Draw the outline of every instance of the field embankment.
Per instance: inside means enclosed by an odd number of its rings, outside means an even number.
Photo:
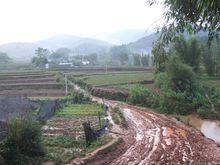
[[[31,72],[14,72],[0,73],[0,95],[10,96],[14,96],[18,95],[31,97],[40,96],[53,97],[64,96],[65,94],[64,88],[57,80],[56,76],[54,72],[40,72],[32,71],[34,72],[29,71]]]

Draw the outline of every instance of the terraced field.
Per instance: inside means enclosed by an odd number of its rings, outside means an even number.
[[[57,82],[57,77],[56,79],[55,73],[51,72],[9,72],[7,73],[0,73],[0,95],[4,95],[11,96],[19,95],[31,97],[39,96],[43,97],[44,96],[50,97],[64,96],[65,94],[64,88],[63,88],[61,84]]]

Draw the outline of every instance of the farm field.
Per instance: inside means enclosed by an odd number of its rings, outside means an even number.
[[[45,159],[61,163],[67,163],[74,158],[79,157],[85,156],[85,154],[92,151],[98,147],[110,141],[112,137],[108,136],[105,136],[95,141],[89,146],[86,145],[83,128],[82,124],[85,122],[90,121],[92,128],[98,129],[100,128],[99,123],[98,114],[100,111],[101,118],[105,117],[103,111],[100,105],[96,104],[73,104],[75,105],[70,105],[62,109],[58,110],[53,118],[47,122],[43,129],[43,144],[45,145],[47,153]]]
[[[0,95],[13,96],[19,95],[31,97],[43,96],[52,97],[64,96],[65,94],[64,88],[63,88],[61,84],[57,82],[57,80],[55,72],[49,72],[37,71],[39,72],[34,71],[32,72],[16,72],[0,73]]]
[[[149,72],[139,72],[131,73],[133,72],[129,72],[125,73],[112,73],[96,75],[89,75],[75,76],[75,79],[78,80],[82,80],[86,83],[95,86],[107,86],[112,85],[123,84],[136,83],[142,81],[149,81],[153,80],[153,73]]]

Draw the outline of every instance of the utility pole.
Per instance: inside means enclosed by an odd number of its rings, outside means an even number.
[[[107,69],[107,63],[106,66],[106,75],[107,73],[108,69],[107,71],[108,67]]]
[[[68,87],[67,74],[65,72],[65,80],[66,92],[66,97],[68,94]]]

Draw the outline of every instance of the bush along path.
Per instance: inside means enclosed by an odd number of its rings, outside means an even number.
[[[219,164],[220,160],[220,149],[215,142],[211,140],[206,138],[197,130],[193,128],[187,126],[179,122],[175,119],[156,113],[149,109],[130,105],[119,101],[104,100],[105,105],[111,108],[117,108],[123,112],[127,122],[127,129],[115,128],[114,129],[115,134],[123,139],[124,142],[116,146],[116,149],[111,152],[106,152],[99,155],[94,156],[92,160],[89,161],[89,164],[111,164],[116,165],[139,164],[201,164]],[[103,104],[103,99],[91,96],[93,101]],[[82,164],[86,164],[84,161]]]

